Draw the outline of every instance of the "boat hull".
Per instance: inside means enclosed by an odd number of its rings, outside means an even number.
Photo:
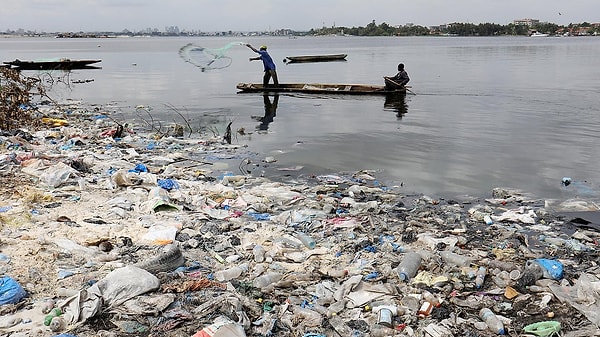
[[[102,61],[100,60],[68,60],[46,61],[28,61],[14,60],[16,61],[4,62],[4,64],[12,68],[20,70],[61,70],[84,69],[98,69],[100,68],[91,65],[97,63]]]
[[[238,83],[236,87],[241,93],[264,92],[272,92],[318,94],[330,94],[353,95],[364,95],[375,94],[379,95],[392,94],[405,94],[407,89],[406,87],[401,88],[394,90],[386,90],[384,85],[347,84],[334,84],[312,83],[281,83],[276,87],[270,85],[265,88],[262,84],[256,83]]]
[[[316,55],[294,56],[287,56],[285,61],[289,63],[315,62],[321,62],[342,61],[346,61],[347,54],[329,54],[327,55]]]

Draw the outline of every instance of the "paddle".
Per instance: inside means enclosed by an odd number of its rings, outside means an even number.
[[[401,85],[401,84],[391,79],[390,77],[384,76],[383,78],[388,81],[399,87],[404,87],[406,90],[414,95],[417,95],[409,89],[410,88],[404,85]]]

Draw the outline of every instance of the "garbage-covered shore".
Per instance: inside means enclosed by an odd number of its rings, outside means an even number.
[[[1,134],[0,269],[0,336],[303,336],[471,336],[600,336],[600,269],[598,265],[600,210],[594,200],[546,200],[515,189],[497,187],[485,198],[463,196],[451,199],[404,193],[401,188],[383,185],[371,171],[308,176],[284,183],[248,173],[244,144],[230,145],[221,136],[191,137],[181,134],[182,126],[173,126],[173,133],[159,135],[133,122],[116,124],[108,108],[73,105],[64,112],[44,110],[46,127]],[[252,161],[272,162],[272,158],[257,158]]]

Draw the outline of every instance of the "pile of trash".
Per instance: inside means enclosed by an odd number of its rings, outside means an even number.
[[[382,185],[371,171],[295,177],[293,182],[277,181],[249,174],[231,163],[251,163],[246,147],[227,144],[218,138],[156,137],[129,122],[127,130],[115,138],[110,121],[97,114],[97,109],[74,108],[68,119],[54,119],[48,129],[32,132],[25,130],[0,136],[2,196],[0,203],[0,330],[2,336],[184,336],[200,337],[289,336],[315,337],[346,336],[600,336],[600,268],[598,264],[600,210],[593,200],[542,200],[513,189],[495,188],[489,198],[461,196],[453,200],[403,193],[398,188]]]

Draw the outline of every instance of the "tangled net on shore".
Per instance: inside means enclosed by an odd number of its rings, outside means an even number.
[[[234,46],[246,45],[242,42],[231,42],[221,48],[215,49],[206,48],[192,43],[190,43],[180,48],[179,53],[181,58],[199,68],[203,71],[226,68],[231,65],[232,59],[226,55],[227,51]]]

